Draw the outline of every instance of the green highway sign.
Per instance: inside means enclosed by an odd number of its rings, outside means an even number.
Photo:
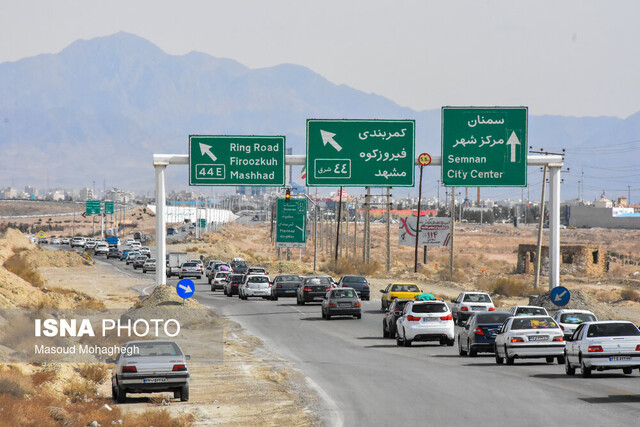
[[[114,202],[112,201],[106,201],[105,200],[104,205],[105,214],[114,214]]]
[[[307,208],[307,199],[290,199],[287,203],[286,199],[277,199],[277,206],[276,247],[285,248],[306,248],[306,230]]]
[[[189,185],[194,186],[283,186],[285,182],[285,136],[217,136],[189,135]]]
[[[205,228],[206,226],[206,219],[199,219],[198,224],[199,227],[201,228]]]
[[[414,186],[415,120],[329,120],[307,119],[307,146],[306,167],[307,173],[306,186]]]
[[[515,187],[527,185],[527,137],[528,115],[527,107],[442,107],[442,181],[446,186]]]
[[[86,202],[85,209],[85,213],[88,215],[99,215],[101,212],[101,204],[100,200],[87,200]]]

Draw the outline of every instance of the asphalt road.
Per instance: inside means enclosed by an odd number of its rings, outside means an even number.
[[[326,404],[319,415],[325,424],[341,426],[406,425],[520,425],[525,426],[558,425],[570,426],[635,425],[640,415],[640,376],[637,370],[630,376],[622,375],[621,371],[594,372],[593,378],[567,377],[561,365],[547,364],[542,360],[517,360],[514,366],[496,365],[492,355],[481,355],[475,358],[457,356],[457,347],[442,347],[434,343],[415,343],[409,348],[395,346],[395,340],[382,338],[382,315],[379,301],[363,302],[363,319],[337,318],[327,321],[321,318],[319,304],[296,305],[295,299],[281,298],[276,302],[259,299],[241,300],[224,296],[221,291],[211,292],[205,278],[196,281],[196,298],[203,304],[239,323],[250,333],[262,339],[270,350],[289,360],[316,385]],[[143,274],[115,260],[109,260],[116,268],[135,274]],[[176,285],[178,278],[170,278],[167,284]]]

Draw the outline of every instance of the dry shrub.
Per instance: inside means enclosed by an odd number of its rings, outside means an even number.
[[[186,247],[185,251],[188,252],[197,252],[199,248],[197,246],[193,246],[191,247]]]
[[[505,296],[514,297],[516,296],[520,297],[528,295],[533,292],[532,286],[527,284],[520,280],[512,278],[500,278],[496,280],[496,281],[489,285],[489,292],[496,293]]]
[[[620,295],[621,299],[636,302],[640,302],[640,295],[638,292],[631,288],[624,288],[620,293]]]
[[[108,366],[97,364],[85,364],[78,367],[77,370],[80,376],[90,381],[98,384],[102,384],[106,380],[110,370]]]
[[[0,396],[7,395],[18,398],[22,398],[33,393],[33,389],[28,378],[17,372],[10,371],[0,373]]]
[[[6,269],[28,282],[37,287],[43,287],[45,284],[44,280],[37,269],[28,262],[25,257],[21,255],[22,250],[20,250],[5,261],[4,266]]]
[[[72,289],[56,288],[50,288],[51,292],[54,292],[72,298],[75,304],[74,308],[79,309],[104,309],[105,307],[103,302],[96,299],[84,293],[76,291]]]
[[[593,295],[596,300],[600,302],[609,303],[615,302],[621,299],[620,295],[620,291],[616,289],[610,290],[600,290],[596,291]]]
[[[37,387],[45,383],[55,380],[57,378],[57,374],[54,370],[48,369],[46,370],[39,371],[31,375],[31,380],[34,386]]]
[[[63,393],[65,395],[73,402],[78,402],[85,401],[96,396],[97,391],[97,387],[94,383],[84,380],[75,380],[71,382],[64,388]]]
[[[452,273],[449,268],[439,268],[437,271],[437,276],[438,280],[443,281],[447,281],[459,283],[465,281],[466,277],[464,273],[461,269],[454,269]]]
[[[194,420],[193,415],[184,415],[179,418],[172,417],[168,410],[165,409],[161,410],[150,410],[137,414],[128,416],[126,420],[123,424],[129,426],[136,426],[140,425],[159,427],[187,427],[193,424]]]
[[[334,259],[321,266],[322,270],[329,271],[337,275],[343,275],[356,274],[368,276],[374,275],[377,271],[381,269],[381,264],[376,261],[371,262],[371,264],[366,264],[359,260],[351,258],[338,258],[337,263]]]

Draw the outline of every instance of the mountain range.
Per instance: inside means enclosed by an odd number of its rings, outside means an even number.
[[[121,32],[109,36],[76,41],[57,54],[45,54],[0,64],[0,146],[4,155],[0,158],[0,188],[12,184],[78,188],[97,184],[151,193],[154,187],[152,153],[186,153],[189,134],[228,134],[285,135],[294,154],[305,154],[305,124],[307,118],[408,118],[416,120],[416,152],[440,153],[440,110],[415,111],[376,94],[368,94],[344,85],[336,85],[308,68],[290,64],[252,70],[233,60],[193,52],[183,55],[169,55],[147,40],[128,33]],[[572,170],[565,178],[563,199],[577,197],[577,184],[584,172],[583,196],[594,199],[605,189],[609,198],[625,194],[628,187],[640,189],[632,158],[640,142],[640,112],[625,119],[606,117],[529,116],[529,145],[554,152],[566,149],[566,164]],[[187,188],[187,167],[177,167],[167,172],[168,189]],[[434,193],[440,168],[428,168],[425,177],[430,192]],[[529,183],[539,185],[541,178],[537,170],[529,169]]]

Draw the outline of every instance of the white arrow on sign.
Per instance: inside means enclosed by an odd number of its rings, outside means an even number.
[[[511,153],[510,162],[514,163],[515,161],[516,163],[516,145],[521,145],[521,144],[519,140],[514,131],[512,131],[512,133],[509,138],[507,142],[507,146],[511,146]]]
[[[563,296],[567,293],[567,290],[564,290],[563,292],[556,295],[554,299],[556,303],[562,301]]]
[[[217,161],[217,157],[209,150],[213,147],[210,145],[208,145],[203,143],[199,143],[201,152],[201,156],[202,154],[204,156],[206,153],[213,161]]]
[[[320,130],[321,135],[324,146],[328,143],[335,148],[338,152],[342,150],[342,147],[332,138],[337,134],[329,132],[328,131]]]
[[[185,291],[187,293],[193,293],[193,288],[192,290],[191,286],[187,286],[180,284],[177,286],[179,287]]]

